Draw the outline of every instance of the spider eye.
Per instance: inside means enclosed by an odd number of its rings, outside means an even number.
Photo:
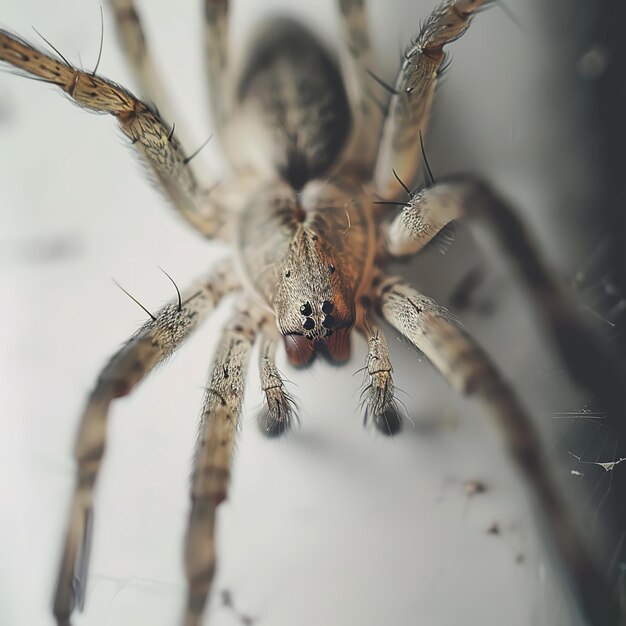
[[[307,302],[300,306],[300,313],[305,316],[310,316],[312,312],[312,308],[309,302]]]
[[[304,322],[302,327],[306,330],[312,330],[315,326],[315,321],[311,318],[307,318]]]
[[[323,321],[322,326],[327,329],[332,329],[335,324],[335,320],[334,316],[330,315],[327,315]]]
[[[331,313],[332,312],[334,308],[334,304],[331,302],[327,300],[325,300],[322,304],[321,309],[323,313],[327,315]]]

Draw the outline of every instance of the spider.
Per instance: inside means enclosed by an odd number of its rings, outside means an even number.
[[[442,48],[462,34],[483,2],[446,2],[428,18],[407,57],[391,96],[390,110],[379,146],[374,104],[365,97],[373,76],[362,2],[341,2],[340,13],[347,45],[343,51],[344,79],[317,40],[295,23],[276,21],[259,36],[236,83],[226,57],[226,2],[207,2],[209,74],[217,132],[238,179],[207,189],[195,180],[189,157],[178,144],[173,117],[134,98],[129,92],[88,72],[79,73],[62,59],[39,52],[7,33],[0,39],[0,58],[48,82],[59,84],[85,108],[113,114],[180,214],[206,237],[226,239],[239,252],[236,271],[231,258],[181,293],[149,320],[104,369],[84,414],[77,449],[80,472],[54,607],[58,623],[67,623],[73,604],[82,602],[85,556],[81,553],[90,521],[92,490],[104,446],[104,424],[109,401],[125,395],[159,362],[165,359],[227,292],[241,292],[235,316],[224,331],[206,396],[192,483],[193,503],[187,540],[187,567],[190,586],[186,623],[198,623],[209,590],[214,566],[213,533],[216,507],[226,496],[233,441],[241,407],[244,371],[256,336],[262,344],[261,377],[267,401],[262,420],[267,431],[281,434],[295,417],[273,355],[282,343],[292,365],[305,366],[317,355],[339,364],[348,358],[352,331],[362,334],[368,342],[366,412],[383,431],[392,429],[397,419],[390,360],[378,318],[383,317],[410,339],[459,390],[480,397],[504,419],[514,417],[519,420],[504,427],[524,473],[538,485],[539,501],[552,510],[549,520],[562,531],[574,533],[543,459],[539,440],[509,387],[479,349],[444,309],[400,280],[382,273],[389,258],[419,251],[448,221],[491,207],[497,215],[509,215],[507,206],[484,184],[470,179],[449,180],[413,193],[411,186],[420,160],[420,140],[426,124],[430,93],[446,57]],[[589,577],[594,570],[578,540],[575,547],[562,545],[565,562],[580,577],[576,582],[589,611],[593,614],[595,585]],[[115,14],[127,46],[135,46],[141,37],[131,6],[117,3]],[[144,52],[135,68],[144,94],[153,102],[163,103],[160,84],[149,72]],[[400,202],[400,212],[395,216],[377,202]],[[426,73],[421,83],[414,80],[423,69]],[[305,78],[298,71],[310,66]]]

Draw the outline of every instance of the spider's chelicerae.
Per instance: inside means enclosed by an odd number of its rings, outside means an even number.
[[[246,369],[254,342],[261,344],[259,366],[265,401],[260,420],[267,433],[281,435],[295,418],[295,407],[275,362],[276,349],[285,349],[292,366],[307,366],[317,355],[339,365],[349,359],[352,335],[359,333],[368,344],[363,412],[385,434],[397,430],[399,415],[391,364],[380,320],[385,320],[423,353],[457,391],[475,398],[501,427],[516,464],[534,490],[581,605],[596,625],[613,623],[617,612],[557,490],[533,422],[490,360],[448,312],[406,282],[386,272],[389,260],[419,252],[452,220],[467,217],[493,230],[516,260],[533,297],[550,304],[548,318],[558,342],[592,350],[506,203],[484,183],[467,177],[434,182],[414,191],[433,92],[446,63],[445,46],[464,34],[476,12],[488,3],[477,0],[448,0],[427,17],[403,56],[396,83],[387,86],[376,74],[363,1],[345,0],[337,3],[342,30],[341,67],[309,31],[294,21],[273,19],[260,29],[239,72],[228,57],[228,2],[205,0],[208,73],[216,133],[234,175],[216,184],[203,184],[193,170],[192,155],[179,144],[174,116],[153,67],[132,1],[111,1],[119,34],[146,102],[94,71],[77,69],[57,53],[44,52],[3,30],[0,34],[0,58],[32,78],[60,87],[73,101],[87,110],[111,114],[179,214],[204,237],[229,242],[231,254],[180,292],[171,303],[155,313],[103,369],[83,414],[76,447],[78,473],[55,595],[54,612],[58,624],[68,624],[73,608],[84,600],[93,493],[104,450],[110,402],[128,394],[157,365],[170,355],[227,294],[236,293],[233,315],[223,331],[206,391],[192,478],[192,503],[185,550],[188,591],[184,624],[198,624],[212,584],[215,567],[215,518],[218,505],[226,498],[236,429],[240,420]],[[591,373],[578,373],[593,387]],[[576,358],[565,353],[566,364]]]

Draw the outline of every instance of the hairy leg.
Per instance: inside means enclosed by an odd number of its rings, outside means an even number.
[[[575,595],[593,626],[618,626],[619,610],[603,575],[592,558],[554,479],[537,429],[512,390],[487,356],[451,317],[447,311],[398,278],[388,278],[382,281],[378,289],[379,306],[385,319],[421,351],[458,392],[476,399],[497,424],[518,467],[541,507],[567,574],[575,589]]]
[[[459,177],[423,190],[410,197],[402,211],[387,228],[386,239],[389,252],[395,256],[417,253],[450,221],[467,217],[469,226],[476,229],[477,236],[491,235],[502,252],[510,258],[551,333],[557,347],[570,374],[576,382],[590,390],[605,407],[611,427],[626,440],[626,401],[622,392],[626,379],[626,375],[617,362],[600,344],[578,317],[575,306],[570,302],[557,282],[552,276],[524,226],[506,201],[482,181],[468,177]]]
[[[99,113],[107,113],[115,117],[119,127],[135,148],[158,183],[179,213],[203,235],[209,237],[219,236],[225,225],[226,214],[209,196],[208,191],[199,184],[184,152],[174,133],[174,127],[168,127],[155,110],[118,85],[93,73],[85,72],[72,66],[64,60],[46,54],[6,31],[0,30],[0,61],[5,62],[24,72],[26,76],[60,87],[72,101],[87,110]]]
[[[134,0],[108,0],[115,19],[117,34],[128,63],[143,97],[154,103],[165,120],[171,123],[181,119],[175,112],[165,87],[156,70],[148,45],[147,38],[141,24],[140,15],[136,9]]]
[[[129,394],[152,369],[169,357],[206,316],[212,311],[224,295],[239,287],[227,269],[227,264],[223,261],[210,275],[195,282],[183,292],[178,300],[165,306],[132,337],[111,359],[101,373],[82,415],[74,452],[78,468],[76,484],[71,504],[68,525],[56,587],[53,610],[59,626],[69,624],[70,615],[76,604],[83,607],[89,548],[89,532],[94,488],[104,455],[109,408],[112,401]]]
[[[425,132],[438,76],[445,64],[446,55],[443,49],[445,45],[454,41],[465,33],[475,12],[486,4],[485,0],[445,0],[426,20],[415,41],[405,52],[403,62],[395,84],[383,130],[374,176],[376,191],[383,196],[396,197],[401,191],[399,184],[393,175],[394,170],[407,185],[413,184],[420,161],[419,154],[419,134]]]
[[[205,35],[204,40],[208,86],[214,121],[216,129],[220,133],[226,124],[232,101],[232,86],[230,82],[228,50],[229,0],[204,0]]]
[[[378,148],[379,137],[384,117],[369,90],[372,80],[368,73],[375,71],[375,64],[368,25],[365,0],[339,0],[340,22],[342,38],[340,49],[340,59],[351,110],[353,126],[349,143],[343,155],[344,162],[349,167],[353,168],[367,176],[371,175]]]
[[[239,421],[244,392],[247,363],[257,333],[265,320],[265,314],[253,308],[242,306],[236,315],[224,330],[218,347],[206,393],[199,429],[191,486],[191,509],[186,540],[185,559],[188,593],[184,621],[185,626],[198,626],[211,588],[216,566],[215,523],[217,506],[227,497],[235,436]]]

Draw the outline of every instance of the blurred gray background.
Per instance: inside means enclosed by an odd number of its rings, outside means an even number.
[[[301,407],[301,427],[280,441],[265,441],[255,424],[262,397],[253,359],[230,499],[220,509],[220,563],[210,615],[211,625],[238,624],[238,616],[220,604],[220,591],[230,590],[239,611],[269,626],[447,624],[567,625],[578,623],[536,514],[491,424],[455,395],[432,369],[390,331],[397,385],[413,422],[393,441],[363,427],[357,407],[365,345],[356,340],[352,361],[339,371],[319,362],[310,371],[294,372],[279,358]],[[1,560],[0,565],[0,621],[7,624],[51,624],[49,605],[73,475],[71,445],[83,402],[106,358],[144,319],[143,313],[110,281],[115,278],[152,311],[174,295],[159,265],[183,285],[225,251],[194,236],[150,185],[111,119],[74,108],[54,88],[1,72],[0,83],[0,255],[3,289],[0,392],[5,400],[0,419]],[[585,15],[566,14],[573,31],[544,11],[541,3],[508,1],[514,20],[498,5],[478,16],[467,35],[450,47],[453,63],[437,96],[426,148],[435,176],[468,171],[482,174],[513,200],[558,275],[570,286],[606,239],[604,216],[596,210],[595,156],[601,151],[588,124],[590,85],[607,62],[585,27]],[[145,382],[133,397],[115,403],[105,467],[98,487],[95,532],[86,612],[75,621],[80,626],[177,624],[183,601],[182,542],[187,514],[189,468],[201,398],[217,333],[228,312],[224,306],[165,368]],[[400,271],[445,305],[468,270],[481,269],[486,276],[470,308],[457,315],[502,366],[540,422],[556,458],[580,454],[579,443],[563,443],[564,432],[577,429],[580,415],[590,398],[570,386],[505,262],[477,246],[460,227],[444,256],[436,245]],[[200,3],[155,1],[138,4],[152,49],[193,142],[186,148],[192,152],[211,133],[202,62]],[[33,25],[71,61],[92,69],[99,51],[100,5],[94,0],[4,0],[0,25],[40,44]],[[370,24],[384,79],[393,83],[400,53],[434,5],[431,0],[370,1]],[[232,42],[241,49],[251,28],[272,11],[298,16],[332,46],[339,38],[334,2],[234,2]],[[104,49],[98,72],[134,90],[105,7]],[[587,468],[577,464],[560,472],[572,491],[573,509],[595,524],[601,507],[576,491]],[[199,154],[196,164],[219,172],[221,162],[215,141]],[[488,491],[470,498],[463,487],[470,480],[484,481]],[[583,314],[603,332],[605,313],[591,306]],[[595,460],[615,461],[616,449],[608,437]],[[612,493],[612,485],[597,481],[600,494]]]

